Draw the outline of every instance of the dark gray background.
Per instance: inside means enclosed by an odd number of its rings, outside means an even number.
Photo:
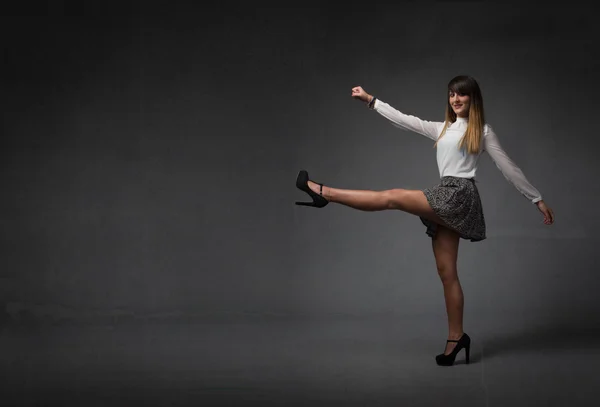
[[[568,7],[489,4],[484,2],[401,2],[391,6],[362,1],[341,6],[124,4],[119,10],[93,4],[49,6],[47,12],[3,16],[0,297],[5,341],[22,344],[13,333],[22,327],[43,327],[54,333],[44,337],[71,337],[55,327],[199,326],[206,343],[189,356],[206,368],[203,376],[206,389],[229,385],[249,370],[226,370],[241,360],[218,356],[237,348],[248,369],[258,366],[252,344],[277,343],[277,322],[302,321],[301,334],[322,332],[340,321],[364,321],[350,330],[346,338],[356,338],[373,321],[395,328],[399,337],[424,338],[440,350],[447,334],[442,288],[436,272],[430,242],[419,219],[400,212],[367,213],[332,204],[320,210],[293,205],[307,198],[293,183],[299,169],[307,169],[313,179],[341,189],[423,188],[437,182],[439,176],[430,139],[400,130],[349,96],[356,84],[402,111],[428,120],[443,120],[447,82],[459,73],[473,75],[482,86],[487,118],[507,151],[555,212],[556,224],[545,227],[541,213],[507,182],[486,154],[481,159],[478,175],[489,239],[478,243],[461,241],[459,275],[465,292],[465,331],[477,333],[493,354],[496,349],[538,349],[539,343],[579,348],[584,337],[596,354],[599,305],[596,292],[600,281],[595,260],[600,219],[594,206],[597,198],[598,27],[589,8],[570,2]],[[14,353],[7,366],[30,366],[20,370],[27,383],[32,364]],[[516,401],[477,392],[475,405]],[[58,365],[61,353],[44,341],[45,356]],[[282,403],[290,403],[283,390],[273,396]],[[219,375],[223,382],[216,387],[205,384]],[[225,342],[245,338],[247,348]],[[137,339],[129,339],[133,348],[141,346]]]

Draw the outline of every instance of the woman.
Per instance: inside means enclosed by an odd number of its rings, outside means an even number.
[[[310,180],[307,172],[303,170],[298,174],[296,186],[310,195],[312,202],[296,202],[296,204],[321,208],[331,202],[342,204],[362,211],[374,211],[396,209],[419,216],[426,228],[426,233],[431,237],[438,273],[443,284],[449,331],[445,351],[435,357],[438,365],[451,366],[460,350],[465,348],[465,361],[469,363],[470,338],[463,330],[463,293],[457,274],[457,257],[460,238],[476,242],[486,239],[485,221],[480,198],[475,182],[478,157],[486,151],[507,180],[543,213],[545,225],[551,225],[554,221],[553,211],[545,204],[539,191],[531,185],[517,165],[510,159],[502,148],[492,127],[485,122],[482,95],[478,84],[474,78],[467,76],[457,76],[449,82],[444,122],[425,121],[417,117],[405,114],[369,94],[360,86],[352,88],[352,97],[368,104],[370,108],[389,120],[397,127],[424,135],[435,142],[440,181],[437,185],[421,190],[395,189],[380,191],[336,189]]]

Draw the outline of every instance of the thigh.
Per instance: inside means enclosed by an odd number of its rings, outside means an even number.
[[[437,216],[431,207],[422,190],[412,190],[400,189],[395,191],[396,196],[394,200],[397,208],[401,210],[414,215],[423,217],[440,225],[444,225],[445,224],[442,219]]]

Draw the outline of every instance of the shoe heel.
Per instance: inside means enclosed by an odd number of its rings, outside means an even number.
[[[445,342],[455,342],[457,343],[455,347],[450,354],[443,353],[436,356],[436,361],[438,365],[443,366],[452,366],[454,363],[456,357],[460,350],[465,349],[465,363],[468,364],[470,360],[470,348],[471,340],[469,336],[464,332],[462,336],[459,340],[448,340]]]
[[[323,184],[318,183],[320,186],[320,193],[318,194],[314,192],[310,189],[308,185],[309,177],[307,171],[301,170],[297,176],[296,185],[297,188],[305,192],[312,198],[312,202],[296,202],[296,205],[312,207],[321,208],[327,205],[330,202],[325,198],[322,195]]]

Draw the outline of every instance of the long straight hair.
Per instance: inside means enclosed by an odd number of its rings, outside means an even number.
[[[438,139],[434,145],[436,148],[438,142],[446,132],[448,126],[456,121],[457,117],[450,104],[448,95],[449,91],[470,96],[470,106],[468,116],[468,124],[465,133],[461,139],[459,145],[461,149],[466,147],[467,152],[471,154],[479,153],[482,141],[483,129],[485,122],[483,100],[480,88],[476,80],[469,76],[463,74],[452,79],[448,84],[448,91],[446,98],[445,123]]]

